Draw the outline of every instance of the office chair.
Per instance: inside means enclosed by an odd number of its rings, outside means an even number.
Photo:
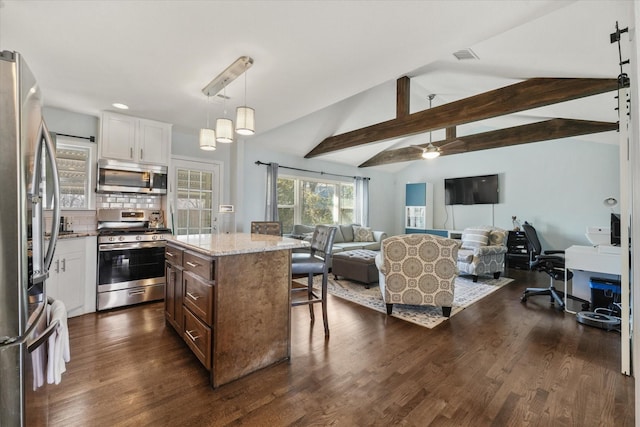
[[[564,281],[565,273],[565,269],[564,250],[547,250],[543,251],[539,240],[535,228],[525,221],[523,228],[531,253],[531,258],[529,263],[530,269],[540,272],[544,272],[550,276],[550,283],[548,288],[527,288],[520,299],[523,303],[527,301],[528,297],[542,295],[550,296],[551,303],[557,303],[559,308],[564,309],[565,305],[564,300],[565,293],[554,288],[554,280],[560,280]],[[588,309],[590,302],[572,295],[567,294],[566,297],[582,303],[583,309]],[[571,271],[567,271],[567,280],[571,279],[573,275]]]

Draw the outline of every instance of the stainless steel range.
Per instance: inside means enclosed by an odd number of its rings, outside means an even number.
[[[165,278],[164,267],[165,238],[171,231],[163,226],[162,212],[149,210],[115,209],[99,209],[98,214],[98,259],[97,310],[103,310],[145,302],[164,299]]]

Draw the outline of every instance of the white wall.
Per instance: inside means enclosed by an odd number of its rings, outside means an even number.
[[[576,139],[563,139],[441,157],[431,161],[414,162],[411,166],[398,174],[395,201],[396,206],[404,205],[404,185],[409,182],[431,182],[434,186],[434,227],[460,230],[473,225],[493,225],[506,229],[512,229],[512,215],[517,216],[520,221],[527,221],[533,224],[541,238],[543,247],[562,249],[574,244],[589,245],[584,233],[587,226],[608,226],[610,219],[610,209],[603,206],[603,198],[611,196],[619,198],[618,146],[613,145],[587,142]],[[444,178],[499,174],[500,203],[495,205],[444,206]],[[402,225],[402,218],[398,216],[397,225]]]
[[[43,116],[46,122],[50,132],[59,133],[82,137],[87,137],[94,136],[97,144],[99,136],[99,117],[72,112],[52,107],[43,107]]]

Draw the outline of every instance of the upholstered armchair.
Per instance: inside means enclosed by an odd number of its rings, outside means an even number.
[[[488,226],[482,226],[480,227],[471,227],[464,230],[462,236],[462,244],[458,254],[457,266],[461,275],[468,274],[473,276],[473,281],[477,282],[479,275],[491,275],[496,279],[498,279],[505,266],[505,255],[507,252],[506,240],[507,241],[508,232],[502,229]]]
[[[376,264],[379,270],[379,285],[387,310],[387,314],[391,314],[394,304],[441,306],[445,318],[450,316],[454,295],[454,284],[457,274],[456,261],[460,241],[427,234],[410,234],[389,237],[383,241],[380,253],[376,257]]]

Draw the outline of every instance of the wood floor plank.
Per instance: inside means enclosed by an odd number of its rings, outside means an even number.
[[[154,303],[69,319],[72,358],[59,386],[47,386],[50,399],[49,426],[216,426],[242,424],[252,426],[364,425],[449,426],[634,426],[634,379],[620,374],[620,334],[578,324],[573,316],[556,310],[545,297],[532,297],[523,305],[518,297],[526,286],[546,286],[547,278],[541,274],[511,269],[506,275],[517,280],[471,306],[431,330],[329,296],[330,339],[325,340],[319,308],[316,323],[311,326],[307,307],[292,308],[292,360],[253,373],[214,390],[209,387],[207,373],[173,329],[165,325],[162,303]]]

